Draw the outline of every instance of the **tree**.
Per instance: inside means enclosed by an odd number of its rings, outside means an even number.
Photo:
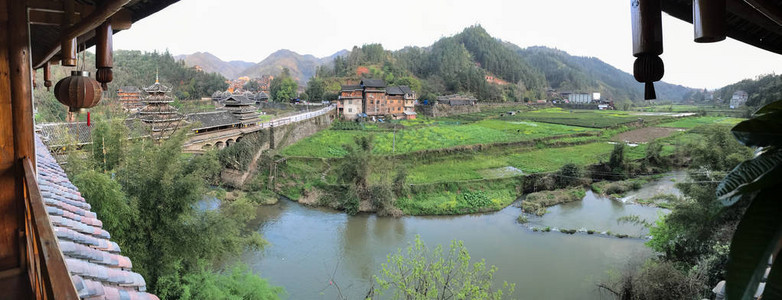
[[[623,143],[618,143],[614,145],[614,149],[612,150],[608,166],[612,174],[617,178],[625,178],[624,150],[625,146]]]
[[[752,299],[768,265],[769,257],[777,252],[782,234],[782,203],[779,196],[782,191],[782,139],[779,134],[782,123],[782,101],[775,101],[758,110],[753,118],[739,123],[731,130],[737,141],[746,146],[758,148],[758,155],[739,164],[722,180],[716,190],[716,195],[721,205],[734,207],[748,206],[740,219],[730,244],[730,249],[726,270],[726,292],[728,299]],[[782,295],[782,260],[776,255],[761,298],[775,299]]]
[[[243,89],[246,91],[256,92],[260,91],[260,84],[255,80],[249,80],[243,87]]]
[[[306,92],[310,99],[314,101],[320,101],[325,99],[323,97],[325,92],[325,83],[320,78],[316,77],[312,77],[308,82]]]
[[[386,263],[382,264],[380,274],[374,277],[379,287],[377,293],[381,295],[388,290],[392,290],[394,294],[394,299],[500,299],[511,296],[515,288],[515,284],[504,283],[501,289],[493,287],[493,276],[497,269],[493,266],[487,268],[484,260],[472,264],[470,256],[462,241],[452,241],[449,250],[445,254],[441,244],[432,250],[426,247],[417,234],[415,240],[404,252],[400,248],[395,255],[389,255]]]
[[[270,85],[270,90],[271,96],[273,100],[279,102],[284,102],[297,97],[298,84],[291,78],[289,69],[284,68],[281,74],[273,79]]]
[[[563,188],[580,183],[582,173],[580,167],[575,164],[571,163],[567,163],[560,168],[556,175],[555,180],[556,184],[559,188]]]

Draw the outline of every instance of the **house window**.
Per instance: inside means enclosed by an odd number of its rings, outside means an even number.
[[[350,108],[349,107],[348,112],[351,112],[352,114],[352,108]]]
[[[348,100],[348,104],[352,104],[352,100]]]

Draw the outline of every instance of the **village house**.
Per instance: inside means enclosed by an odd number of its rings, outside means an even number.
[[[117,91],[117,95],[118,99],[122,106],[125,110],[133,112],[138,110],[143,106],[142,99],[142,91],[138,87],[132,86],[122,86]]]
[[[368,117],[377,118],[385,115],[389,113],[386,91],[386,85],[383,80],[375,79],[364,79],[359,83],[362,89],[363,111]]]
[[[350,120],[357,118],[359,114],[363,113],[363,91],[360,85],[342,85],[337,104],[338,115],[342,116],[342,118]]]
[[[407,86],[398,86],[386,87],[386,83],[382,80],[376,79],[364,79],[357,85],[342,85],[337,102],[337,107],[339,115],[346,119],[354,119],[361,116],[377,119],[390,115],[395,119],[407,118],[408,119],[414,119],[416,115],[414,108],[416,95],[414,91]]]
[[[739,108],[741,106],[745,105],[748,99],[748,93],[742,90],[735,91],[730,101],[730,108],[733,109]]]

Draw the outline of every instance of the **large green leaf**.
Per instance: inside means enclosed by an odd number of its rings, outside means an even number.
[[[782,181],[782,149],[774,147],[767,150],[760,155],[753,159],[742,162],[737,166],[721,181],[716,190],[716,194],[719,200],[726,206],[732,205],[739,200],[742,196],[766,187],[774,186]]]
[[[775,111],[763,114],[737,124],[731,131],[736,139],[741,143],[747,146],[753,147],[782,146],[782,111]]]
[[[770,273],[766,281],[766,285],[764,291],[762,295],[762,299],[782,299],[782,260],[778,255],[776,260],[774,260],[772,268]]]
[[[754,115],[762,115],[768,113],[777,112],[782,111],[782,100],[778,101],[776,101],[766,105],[761,108],[754,113]]]
[[[744,299],[752,299],[760,281],[764,274],[768,260],[782,234],[782,201],[778,201],[778,196],[782,191],[782,187],[762,190],[753,200],[741,220],[732,239],[727,267],[726,286],[727,299],[731,300]]]

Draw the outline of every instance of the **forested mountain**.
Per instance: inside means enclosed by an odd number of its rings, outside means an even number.
[[[719,89],[714,94],[714,99],[721,99],[725,103],[729,102],[734,92],[742,90],[748,93],[748,99],[746,105],[756,107],[762,106],[778,100],[782,99],[782,75],[769,74],[760,76],[754,79],[746,79]]]
[[[180,60],[184,60],[187,66],[200,66],[205,72],[214,72],[219,73],[225,77],[231,79],[237,78],[239,73],[252,66],[256,63],[234,60],[236,61],[224,61],[209,52],[196,52],[196,53],[185,55],[179,55],[175,56],[175,59]]]
[[[615,99],[641,99],[643,95],[643,86],[636,81],[631,74],[622,71],[594,57],[585,57],[573,56],[563,51],[539,46],[522,49],[512,44],[506,44],[523,57],[534,67],[544,73],[549,86],[559,91],[600,91],[604,97]],[[659,99],[679,101],[693,89],[679,85],[675,85],[663,82],[659,82],[654,84]]]
[[[643,85],[635,81],[633,76],[603,62],[596,58],[571,56],[563,51],[542,47],[521,48],[515,45],[503,42],[490,36],[481,26],[473,26],[454,36],[442,38],[429,47],[409,47],[396,51],[386,51],[378,43],[355,48],[347,56],[335,58],[333,66],[323,66],[318,74],[323,81],[355,82],[362,77],[382,78],[390,84],[419,83],[421,88],[418,92],[422,99],[431,99],[436,95],[446,93],[467,93],[475,95],[478,99],[492,101],[517,101],[546,98],[548,89],[575,92],[600,92],[607,98],[617,100],[642,100]],[[693,90],[689,88],[660,82],[655,85],[660,99],[679,101]]]

